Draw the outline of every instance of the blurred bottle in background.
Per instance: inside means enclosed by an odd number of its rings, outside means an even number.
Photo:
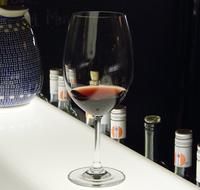
[[[68,95],[66,87],[63,76],[58,76],[58,108],[64,111],[68,112]]]
[[[109,112],[105,114],[104,114],[101,120],[101,127],[102,133],[107,134],[105,135],[110,136],[110,122],[111,124],[110,117],[110,112]]]
[[[69,82],[69,83],[71,86],[73,88],[77,86],[76,71],[76,70],[71,68],[66,68],[65,66],[66,71],[68,69],[67,76],[65,76],[70,78],[66,80],[70,81]]]
[[[77,104],[76,105],[72,99],[69,94],[71,92],[67,92],[67,104],[66,102],[67,107],[66,109],[69,114],[83,122],[85,122],[85,112],[78,107]],[[68,65],[64,65],[66,66],[64,67],[66,71],[65,74],[66,72],[66,82],[69,84],[67,85],[71,85],[71,87],[76,87],[77,85],[76,70],[74,68],[70,68]],[[65,82],[64,84],[66,85]],[[66,89],[67,91],[67,88]]]
[[[49,75],[49,83],[50,89],[49,87],[50,93],[50,103],[55,106],[58,107],[58,78],[60,74],[61,76],[62,70],[63,69],[57,68],[52,68],[51,70],[50,68]]]
[[[96,86],[100,84],[99,77],[99,72],[97,71],[90,71],[90,78],[89,85],[92,86]],[[92,114],[92,113],[85,112],[86,124],[92,127],[94,127],[95,123],[95,118]]]
[[[104,114],[101,120],[101,132],[109,136],[110,134],[110,112],[105,114]],[[100,72],[96,71],[91,70],[90,73],[90,77],[91,81],[90,79],[89,84],[91,86],[95,86],[100,85],[99,74],[99,73]],[[95,117],[90,113],[87,112],[85,113],[86,117],[86,123],[91,126],[93,127],[95,122]]]

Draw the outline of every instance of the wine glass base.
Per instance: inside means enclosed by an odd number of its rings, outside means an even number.
[[[83,167],[85,168],[81,168],[71,171],[68,176],[68,179],[75,184],[88,187],[107,187],[116,185],[124,181],[125,180],[125,176],[122,172],[112,168],[107,168],[109,167],[102,168],[106,171],[102,174],[92,174],[89,172],[87,171],[90,171],[90,167]]]

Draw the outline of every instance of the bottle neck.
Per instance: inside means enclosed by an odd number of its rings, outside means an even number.
[[[152,161],[159,162],[158,153],[159,152],[158,149],[158,144],[157,140],[158,136],[158,132],[152,124],[150,124],[145,126],[145,157],[146,157],[152,160]]]
[[[113,139],[117,142],[123,144],[125,144],[125,138],[123,139]]]
[[[182,167],[175,166],[175,168],[174,173],[190,181],[192,181],[191,177],[192,167],[184,167],[186,168]]]
[[[49,102],[56,107],[58,107],[58,95],[56,94],[50,94],[50,101]]]
[[[55,104],[59,103],[58,102],[58,94],[50,94],[50,103]]]
[[[155,158],[154,153],[154,148],[155,150],[154,146],[155,142],[154,144],[154,131],[151,131],[147,129],[145,129],[145,157],[146,157],[154,161],[154,156]]]
[[[64,111],[69,111],[67,110],[68,106],[69,106],[67,101],[58,101],[58,108]]]

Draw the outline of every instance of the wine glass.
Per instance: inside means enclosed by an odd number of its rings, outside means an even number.
[[[84,186],[97,187],[112,186],[120,183],[125,179],[125,175],[121,171],[111,168],[102,166],[100,159],[100,137],[101,119],[103,115],[111,110],[115,106],[120,103],[127,93],[133,78],[133,59],[132,40],[131,35],[126,17],[123,13],[106,11],[83,11],[81,12],[73,13],[70,19],[65,44],[63,63],[65,81],[69,94],[75,103],[86,112],[92,114],[95,118],[95,142],[94,159],[91,166],[77,169],[71,172],[68,177],[73,183]]]

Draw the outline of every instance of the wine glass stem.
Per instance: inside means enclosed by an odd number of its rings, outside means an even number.
[[[95,119],[95,139],[94,154],[94,158],[91,169],[94,173],[99,173],[104,172],[103,169],[102,164],[101,166],[100,155],[100,142],[101,130],[100,126],[101,128],[100,124],[101,126],[101,120],[102,116],[96,116]]]

